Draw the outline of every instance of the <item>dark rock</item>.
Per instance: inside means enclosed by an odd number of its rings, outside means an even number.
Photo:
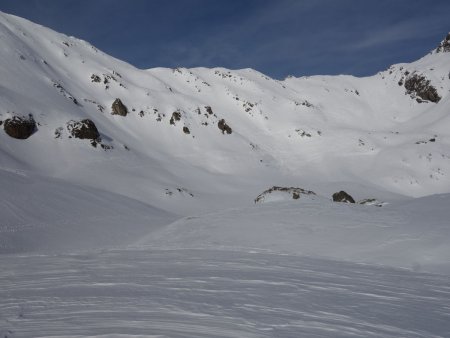
[[[190,134],[190,131],[188,127],[184,126],[183,128],[183,132],[186,134]]]
[[[404,85],[406,90],[407,90],[407,94],[414,95],[419,97],[424,100],[430,101],[435,103],[439,102],[441,98],[438,94],[436,88],[431,85],[429,80],[428,80],[422,75],[414,74],[407,78]]]
[[[205,109],[209,115],[213,115],[213,112],[211,107],[209,106],[205,106]]]
[[[91,81],[94,82],[100,83],[101,81],[101,80],[100,76],[96,75],[97,74],[92,74],[91,77]]]
[[[448,33],[446,37],[440,44],[437,48],[436,51],[438,53],[446,52],[450,52],[450,33]]]
[[[93,121],[89,119],[85,119],[80,121],[69,121],[67,124],[67,129],[72,136],[79,139],[83,139],[98,140],[100,139],[100,135],[96,126]]]
[[[128,110],[127,108],[118,97],[113,103],[112,106],[112,113],[110,114],[115,115],[125,116],[128,114]]]
[[[36,123],[32,115],[30,114],[27,119],[26,117],[14,116],[4,121],[4,130],[10,137],[18,139],[26,139],[30,137],[36,130]]]
[[[232,131],[231,127],[228,126],[224,119],[221,119],[218,123],[218,128],[222,131],[223,135],[226,131],[227,134],[231,134],[232,132]]]
[[[332,196],[334,202],[355,203],[355,200],[349,194],[344,191],[339,191],[341,192],[334,193]]]
[[[266,199],[264,198],[274,192],[283,192],[292,195],[292,199],[296,200],[300,198],[302,194],[303,195],[311,195],[315,196],[316,194],[312,191],[307,190],[300,188],[290,187],[286,187],[274,186],[269,189],[265,190],[264,192],[257,196],[255,200],[253,201],[256,203],[262,202]]]
[[[367,198],[369,199],[364,199],[358,202],[358,204],[369,206],[384,207],[382,206],[386,204],[385,202],[381,202],[376,199],[372,198]]]
[[[175,112],[173,112],[171,117],[170,122],[171,125],[175,125],[175,121],[180,121],[181,119],[181,113],[177,111]]]

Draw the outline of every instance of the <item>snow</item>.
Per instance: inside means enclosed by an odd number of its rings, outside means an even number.
[[[31,252],[35,253],[92,251],[107,247],[121,246],[133,243],[141,237],[174,220],[176,216],[138,201],[108,192],[84,186],[77,186],[63,181],[41,177],[25,172],[13,172],[0,169],[0,185],[2,189],[2,198],[0,202],[0,213],[2,217],[0,228],[0,254]]]
[[[141,70],[109,56],[84,41],[58,33],[17,17],[0,12],[0,122],[16,115],[34,115],[38,130],[26,140],[13,139],[0,130],[0,332],[2,337],[450,337],[450,210],[450,102],[450,53],[431,53],[410,64],[398,64],[371,77],[319,76],[274,80],[252,69],[160,68]],[[425,75],[441,96],[439,103],[418,102],[399,84],[408,74]],[[101,134],[103,148],[70,136],[67,122],[91,119]],[[292,192],[278,191],[264,197],[264,203],[254,203],[256,197],[271,186],[302,188],[317,193],[293,200]],[[333,203],[330,195],[343,189],[359,201],[372,198],[383,206]],[[111,105],[118,97],[128,107],[128,116],[111,115]],[[222,118],[232,129],[232,134],[222,134],[217,125]],[[174,112],[180,113],[180,121],[169,122]]]
[[[9,337],[238,337],[447,337],[450,333],[449,307],[450,297],[450,277],[359,264],[287,255],[215,250],[151,250],[110,251],[94,255],[32,256],[16,256],[14,260],[3,259],[0,274],[0,306],[2,333]]]
[[[169,248],[220,248],[230,250],[246,250],[250,248],[257,251],[282,253],[385,265],[422,271],[450,274],[450,247],[448,243],[450,236],[449,212],[450,194],[444,194],[391,204],[382,207],[336,203],[320,198],[301,196],[299,202],[275,202],[202,215],[186,217],[155,231],[137,243],[142,246]]]
[[[14,167],[127,196],[176,214],[186,215],[248,204],[262,191],[273,185],[306,187],[314,191],[320,186],[351,182],[365,187],[364,191],[381,190],[388,194],[418,197],[450,191],[450,142],[448,113],[450,82],[447,75],[450,64],[448,53],[434,53],[410,64],[399,64],[371,77],[357,78],[350,76],[320,76],[274,80],[252,69],[232,70],[221,68],[168,69],[160,68],[141,70],[104,54],[86,42],[57,33],[20,18],[1,13],[0,35],[2,42],[0,75],[2,79],[1,89],[0,119],[4,120],[13,114],[24,115],[32,114],[39,124],[37,132],[25,141],[17,141],[0,132],[0,164],[5,167]],[[406,71],[424,74],[437,89],[442,98],[438,104],[427,102],[419,104],[398,83]],[[70,138],[65,125],[71,120],[79,121],[87,117],[95,123],[106,145],[114,147],[109,151],[101,151],[90,146],[89,141]],[[166,199],[165,190],[188,189],[194,196],[181,202],[176,198]],[[130,112],[126,117],[111,115],[111,103],[119,97]],[[233,130],[231,135],[223,135],[216,125],[223,118]],[[172,125],[168,122],[174,111],[180,112],[181,120]],[[55,139],[55,131],[62,127],[61,137]],[[183,134],[183,127],[189,127],[190,135]],[[100,77],[100,82],[92,81],[92,75]],[[206,111],[207,106],[212,107],[213,115]]]

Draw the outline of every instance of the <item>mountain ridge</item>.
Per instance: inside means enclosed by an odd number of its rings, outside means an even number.
[[[23,19],[0,13],[2,43],[6,48],[2,49],[0,121],[31,114],[36,122],[36,131],[25,140],[16,140],[0,132],[1,167],[25,170],[117,193],[146,202],[168,211],[183,214],[250,203],[261,192],[273,185],[304,187],[330,196],[335,186],[354,190],[358,198],[395,199],[397,195],[416,196],[450,192],[450,133],[449,101],[450,79],[447,73],[450,68],[449,54],[433,52],[410,64],[397,64],[370,77],[358,78],[351,76],[314,76],[276,80],[252,69],[232,70],[221,68],[157,68],[142,70],[107,55],[85,41],[63,35]],[[78,139],[72,132],[74,123],[91,120],[100,135],[95,139]],[[113,115],[112,105],[118,99],[126,109],[126,116]]]

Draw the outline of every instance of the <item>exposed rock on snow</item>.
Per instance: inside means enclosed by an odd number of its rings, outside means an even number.
[[[97,74],[92,74],[91,77],[91,81],[93,82],[100,83],[101,81],[101,80],[100,76],[96,75]]]
[[[234,70],[201,68],[173,70],[162,68],[141,70],[102,53],[86,42],[71,38],[14,16],[0,13],[0,34],[5,48],[0,49],[3,97],[0,103],[0,120],[10,117],[6,112],[32,112],[41,124],[33,143],[18,148],[17,142],[5,135],[1,146],[3,166],[14,167],[9,159],[22,158],[24,168],[41,168],[43,173],[119,192],[181,214],[239,205],[245,201],[252,202],[265,182],[294,182],[320,192],[319,185],[334,182],[353,191],[360,196],[362,192],[351,187],[346,182],[362,184],[383,200],[391,201],[374,190],[375,185],[386,192],[410,196],[450,192],[450,155],[445,151],[450,145],[448,106],[450,83],[447,78],[450,67],[448,55],[434,52],[414,62],[392,66],[389,71],[363,78],[348,76],[317,76],[294,78],[278,81],[251,69]],[[67,159],[70,170],[61,170],[58,164],[66,160],[67,147],[85,152],[85,142],[65,142],[64,138],[71,136],[66,127],[67,121],[79,121],[91,118],[107,146],[118,144],[116,154],[92,154],[84,156],[79,168]],[[405,95],[405,80],[414,73],[423,76],[442,97],[438,104],[417,104]],[[181,211],[172,203],[161,202],[155,194],[169,183],[181,186],[195,186],[196,201]],[[29,60],[39,61],[26,68],[17,67],[19,51]],[[90,176],[91,169],[108,172],[100,181]],[[440,138],[418,147],[414,142],[431,139],[435,134]],[[67,51],[64,40],[70,45],[70,56],[61,58],[62,48]],[[120,123],[114,123],[112,114],[128,117]],[[120,151],[125,143],[130,148],[129,153]],[[401,134],[390,134],[394,130],[401,130]],[[433,99],[425,89],[427,100]],[[414,92],[414,98],[424,99]],[[37,156],[27,156],[30,150]],[[77,106],[71,98],[78,98]],[[83,62],[74,62],[74,56]],[[43,156],[51,150],[52,156]],[[226,141],[222,137],[232,134]]]
[[[381,202],[376,199],[372,198],[367,198],[369,199],[364,199],[360,201],[358,201],[358,204],[365,205],[367,205],[381,207],[386,204],[385,202]]]
[[[218,123],[218,127],[222,132],[222,134],[226,134],[224,133],[231,134],[232,132],[232,130],[230,126],[226,123],[224,119],[220,119]]]
[[[92,120],[88,119],[85,119],[80,121],[69,121],[67,124],[67,129],[72,136],[76,138],[83,139],[97,140],[101,137],[96,126]]]
[[[114,115],[127,116],[128,112],[128,110],[127,108],[118,97],[113,103],[112,106],[112,115]]]
[[[411,95],[413,98],[417,96],[419,97],[418,102],[422,101],[419,99],[430,101],[435,103],[439,102],[441,98],[437,92],[436,88],[431,85],[429,81],[424,75],[413,74],[407,78],[404,85],[407,91],[407,94]]]
[[[186,197],[194,197],[194,194],[187,189],[182,187],[180,187],[173,189],[165,188],[165,195],[173,197],[176,191],[179,195],[179,196]]]
[[[18,139],[26,139],[30,137],[36,130],[36,123],[32,115],[30,114],[27,119],[26,117],[14,116],[5,120],[4,125],[4,130],[10,137]]]
[[[256,203],[260,203],[265,202],[271,200],[277,200],[284,199],[283,197],[290,196],[288,197],[295,200],[299,199],[303,195],[317,195],[312,191],[306,190],[301,188],[289,187],[284,187],[274,186],[269,189],[258,195],[254,201]]]
[[[444,40],[443,40],[437,48],[436,51],[438,53],[446,52],[450,52],[450,31]]]
[[[53,85],[54,87],[58,89],[58,90],[63,96],[72,101],[75,105],[79,105],[79,103],[77,99],[64,88],[61,84],[54,82]]]
[[[209,106],[205,106],[205,109],[209,115],[213,115],[213,112],[211,107]]]
[[[341,191],[333,194],[332,197],[334,202],[353,203],[355,203],[355,201],[352,196],[345,192],[346,191]]]
[[[177,121],[180,121],[181,119],[181,113],[178,111],[174,111],[176,112],[173,112],[169,122],[170,122],[171,125],[175,125],[176,120]]]

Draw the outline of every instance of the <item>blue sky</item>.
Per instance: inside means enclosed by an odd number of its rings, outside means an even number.
[[[24,17],[63,33],[85,39],[105,52],[128,62],[140,68],[171,67],[219,66],[234,69],[251,67],[275,78],[283,78],[288,75],[347,74],[361,76],[374,74],[394,63],[412,61],[419,58],[435,47],[450,30],[450,0],[444,0],[103,0],[0,0],[0,11]]]

